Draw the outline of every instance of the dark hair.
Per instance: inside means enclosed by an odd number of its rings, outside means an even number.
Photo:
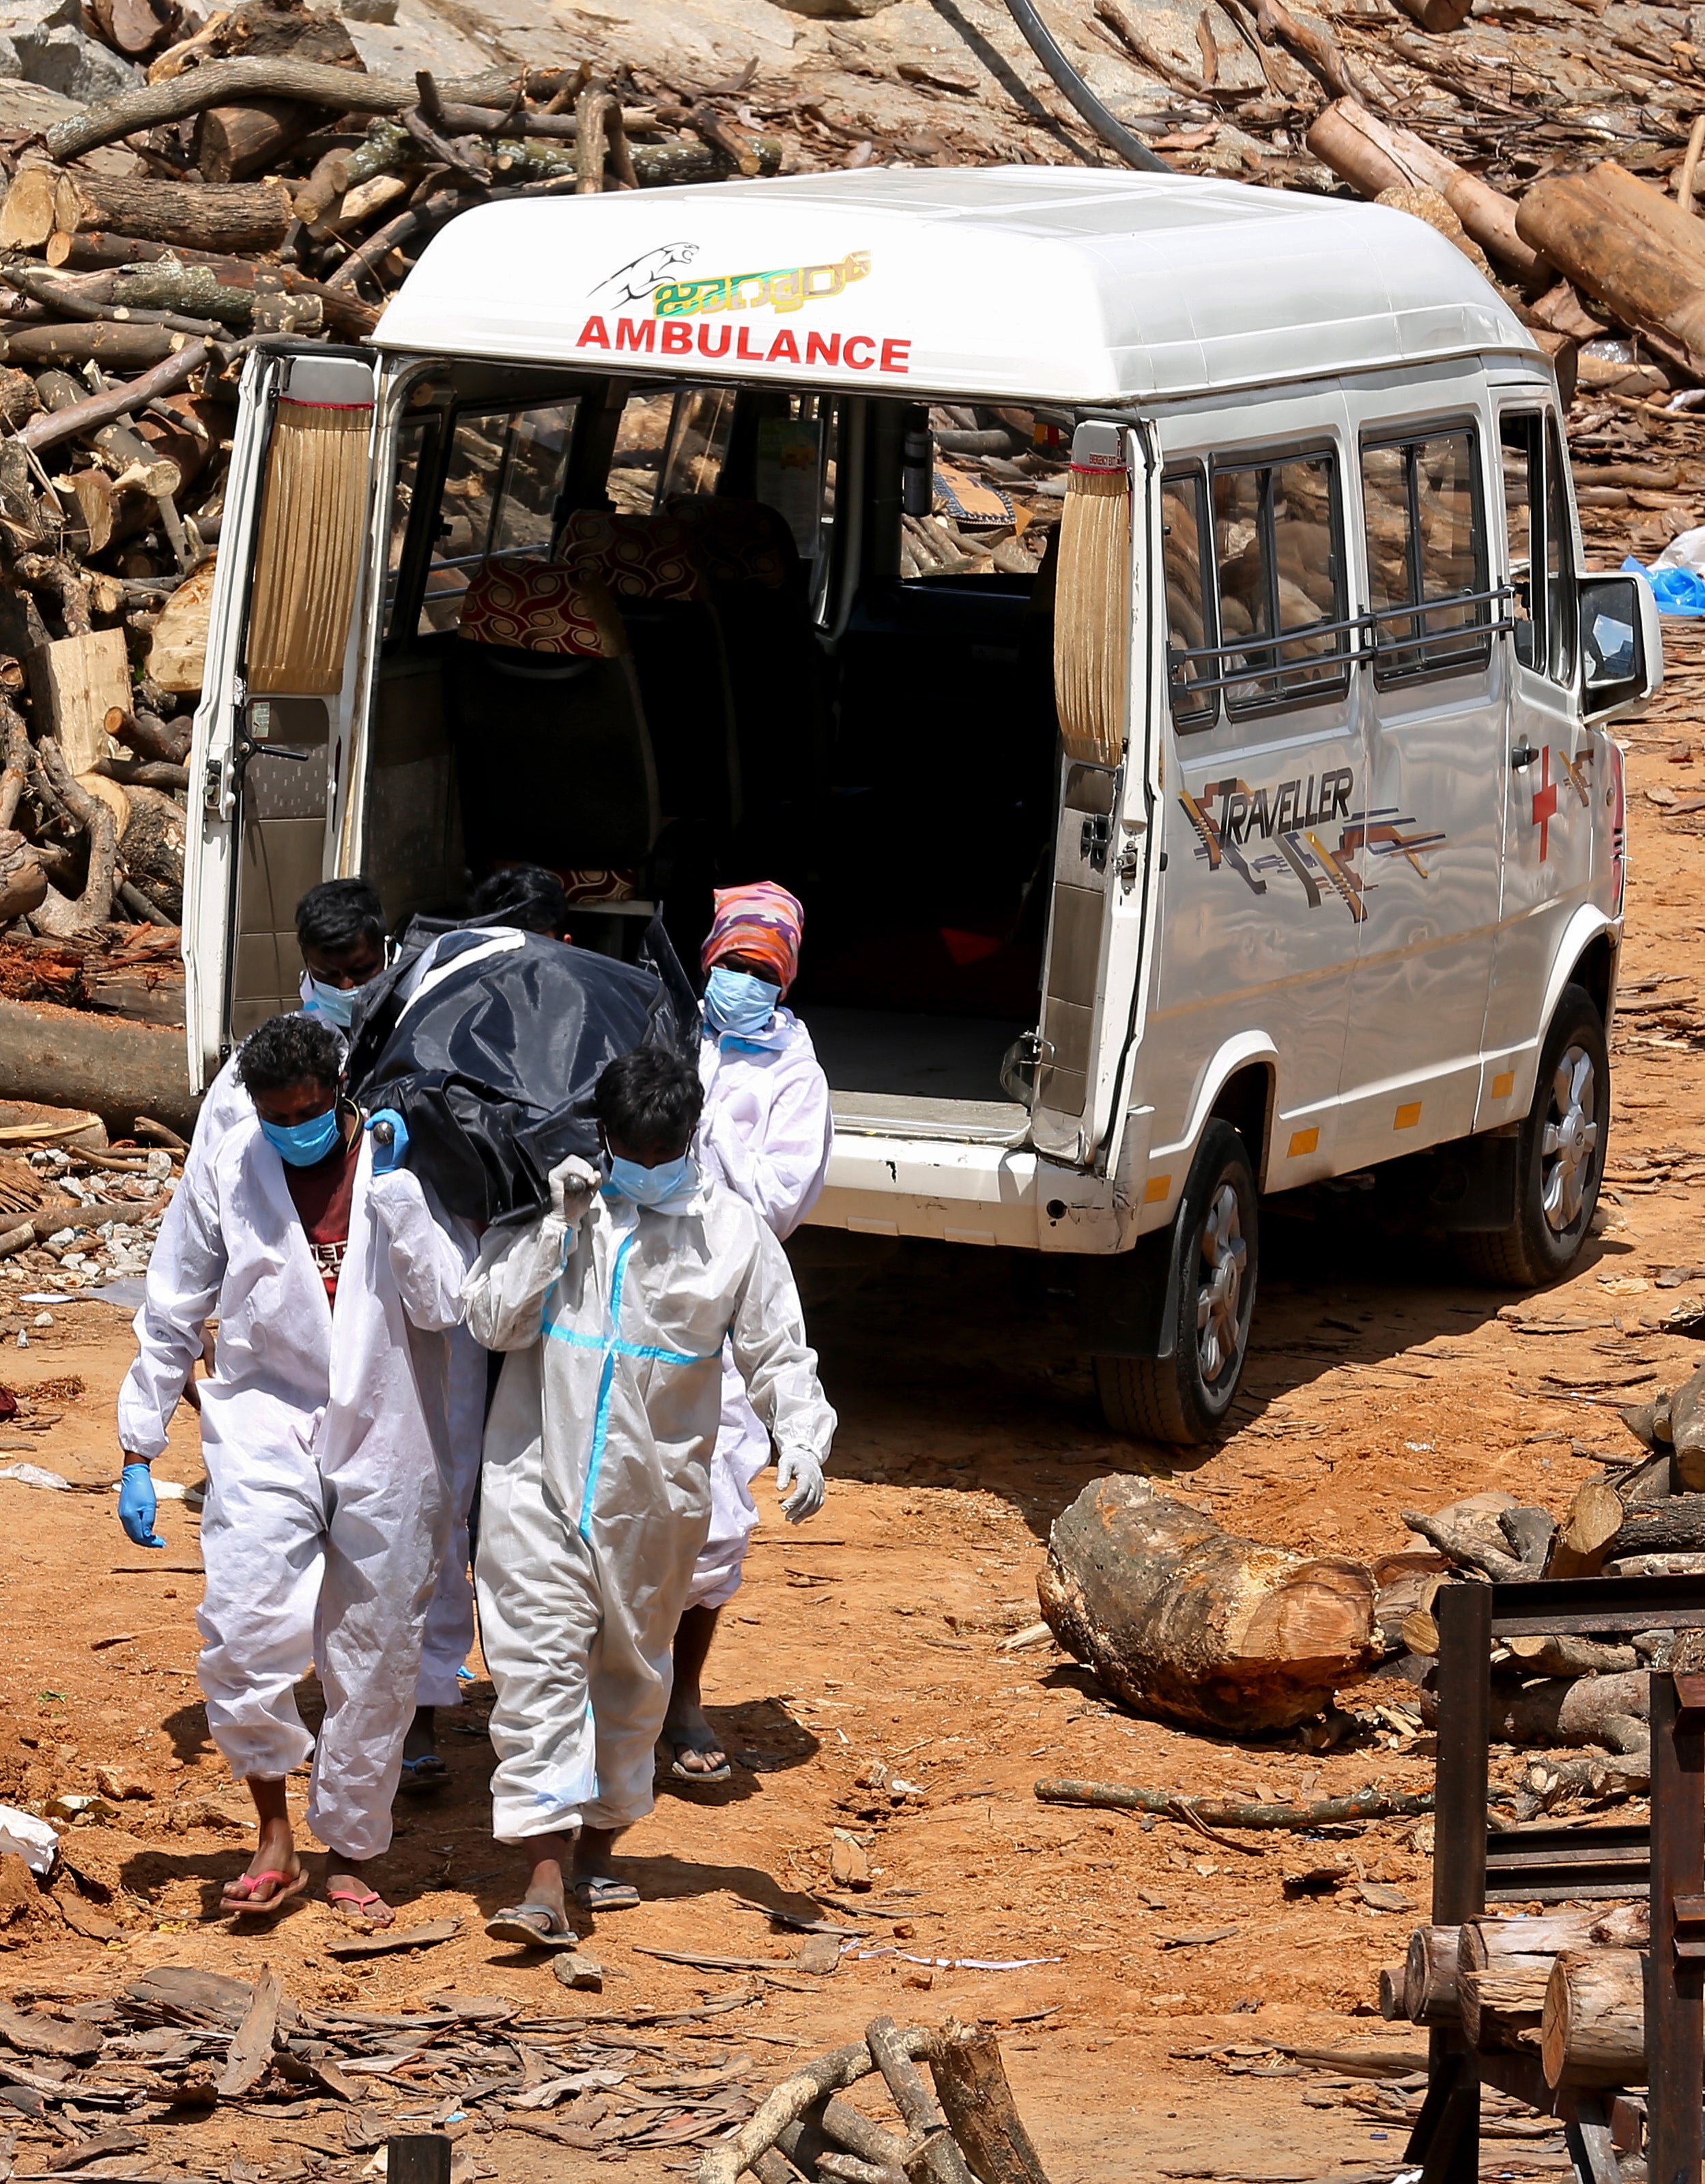
[[[365,939],[383,942],[386,929],[382,905],[377,891],[365,878],[354,878],[324,882],[309,889],[298,902],[294,917],[299,947],[336,954]]]
[[[327,1026],[300,1014],[275,1016],[248,1035],[237,1053],[237,1076],[248,1095],[281,1090],[302,1082],[315,1082],[335,1090],[343,1072],[341,1044]]]
[[[519,864],[493,872],[474,890],[470,905],[473,914],[482,917],[501,913],[510,926],[549,937],[560,937],[568,927],[570,911],[563,883],[556,873],[537,865]]]
[[[633,1050],[608,1063],[599,1077],[593,1095],[593,1112],[605,1129],[629,1145],[649,1149],[671,1145],[684,1151],[698,1123],[703,1104],[703,1089],[696,1065],[664,1049],[647,1046]]]

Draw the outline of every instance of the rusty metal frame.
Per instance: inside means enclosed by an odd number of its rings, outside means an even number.
[[[1585,1901],[1648,1894],[1651,1909],[1646,2153],[1649,2184],[1699,2184],[1705,2133],[1705,1693],[1693,1677],[1651,1674],[1652,1787],[1649,1825],[1487,1831],[1491,1656],[1494,1643],[1513,1635],[1558,1632],[1598,1635],[1705,1629],[1705,1576],[1450,1585],[1433,1604],[1440,1634],[1433,1923],[1459,1925],[1495,1903]],[[1579,2184],[1620,2184],[1604,2098],[1594,2091],[1547,2086],[1537,2057],[1470,2050],[1458,2025],[1431,2031],[1428,2091],[1405,2156],[1422,2167],[1422,2184],[1479,2184],[1480,2085],[1490,2084],[1562,2120]]]

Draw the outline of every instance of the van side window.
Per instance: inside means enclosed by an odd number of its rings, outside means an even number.
[[[1375,681],[1380,687],[1485,666],[1490,659],[1487,554],[1475,436],[1467,428],[1428,437],[1363,445],[1361,457]]]
[[[1508,608],[1515,621],[1514,643],[1521,664],[1563,685],[1573,683],[1577,643],[1574,556],[1563,456],[1555,421],[1544,411],[1504,411],[1499,423],[1511,578],[1516,593]]]
[[[1070,461],[1070,432],[1026,408],[1001,404],[933,404],[927,412],[927,429],[908,429],[905,445],[900,573],[902,582],[984,580],[1006,590],[1035,577],[1061,518]]]
[[[1192,684],[1215,682],[1221,671],[1212,649],[1217,644],[1211,528],[1207,521],[1206,483],[1199,471],[1165,473],[1162,486],[1164,577],[1167,617],[1169,677],[1173,719],[1178,730],[1194,730],[1211,725],[1220,715],[1218,688],[1194,692]]]
[[[1212,481],[1213,526],[1222,665],[1229,708],[1234,714],[1314,700],[1346,688],[1350,661],[1336,458],[1322,453],[1253,465],[1215,465]]]
[[[459,622],[461,600],[474,568],[488,557],[517,558],[548,554],[577,404],[572,398],[521,411],[459,417],[455,425],[419,626],[421,635],[454,628]]]

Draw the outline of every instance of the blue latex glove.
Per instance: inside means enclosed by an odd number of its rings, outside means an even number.
[[[387,1108],[376,1112],[368,1118],[365,1126],[369,1132],[376,1132],[379,1124],[390,1125],[391,1137],[387,1145],[376,1134],[373,1150],[372,1172],[376,1177],[387,1175],[401,1167],[405,1160],[410,1142],[410,1135],[404,1117],[397,1110]]]
[[[168,1543],[153,1531],[157,1511],[157,1499],[148,1464],[142,1462],[126,1462],[122,1471],[118,1507],[119,1518],[128,1538],[137,1546],[163,1548]]]

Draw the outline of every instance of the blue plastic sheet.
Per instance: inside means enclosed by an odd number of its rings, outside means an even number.
[[[1691,618],[1705,617],[1705,578],[1687,567],[1675,566],[1649,569],[1630,555],[1621,564],[1624,572],[1640,576],[1653,591],[1660,615]]]

